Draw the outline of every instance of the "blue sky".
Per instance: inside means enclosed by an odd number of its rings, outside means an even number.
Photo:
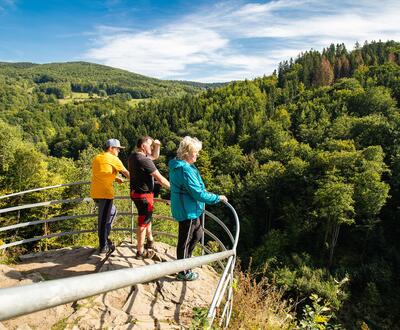
[[[310,49],[320,50],[332,43],[344,43],[350,51],[356,42],[363,44],[365,40],[400,40],[400,0],[372,1],[279,0],[271,1],[212,1],[200,0],[194,1],[172,0],[166,1],[134,0],[68,0],[0,0],[0,61],[41,63],[75,61],[88,61],[120,68],[156,78],[213,82],[237,80],[271,74],[280,62]]]

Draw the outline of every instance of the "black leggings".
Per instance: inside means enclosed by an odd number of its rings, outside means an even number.
[[[198,219],[188,220],[179,221],[179,228],[177,250],[177,259],[190,258],[194,249],[196,244],[200,241],[203,235],[203,229],[201,223],[201,215]]]

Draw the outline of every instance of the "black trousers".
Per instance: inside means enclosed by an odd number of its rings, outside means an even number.
[[[179,221],[178,243],[177,246],[177,259],[190,258],[194,249],[196,244],[200,241],[203,235],[203,229],[201,223],[201,215],[198,219],[188,220]],[[185,273],[189,271],[189,270],[182,272]]]
[[[98,207],[98,234],[99,244],[100,250],[107,246],[108,238],[111,231],[112,224],[116,216],[117,212],[115,205],[113,205],[113,199],[94,199]]]

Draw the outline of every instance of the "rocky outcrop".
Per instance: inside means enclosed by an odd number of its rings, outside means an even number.
[[[195,270],[200,274],[199,280],[192,282],[183,282],[175,280],[175,275],[167,276],[154,281],[117,290],[111,292],[47,310],[34,313],[3,322],[3,327],[10,329],[51,328],[60,329],[184,329],[189,327],[192,321],[194,307],[208,308],[218,281],[218,275],[210,266],[204,266]],[[58,278],[98,271],[110,271],[116,269],[138,267],[148,264],[163,262],[175,259],[175,248],[163,243],[156,243],[157,254],[151,259],[137,260],[134,256],[136,251],[130,243],[122,242],[113,254],[104,259],[94,253],[93,249],[85,248],[51,251],[37,255],[31,255],[18,265],[8,266],[0,265],[0,287],[6,287],[30,283],[46,279]]]

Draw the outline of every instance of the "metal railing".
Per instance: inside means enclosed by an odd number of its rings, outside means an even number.
[[[236,249],[238,242],[240,226],[236,211],[230,204],[224,202],[233,218],[234,230],[231,231],[223,221],[205,209],[203,220],[204,232],[208,237],[216,242],[222,252],[212,252],[205,244],[204,236],[201,242],[202,256],[134,268],[116,270],[49,281],[9,288],[0,289],[0,321],[3,320],[56,306],[121,288],[150,281],[188,269],[215,262],[219,264],[223,270],[208,311],[208,323],[210,328],[218,315],[220,326],[227,328],[231,317],[233,302],[233,276],[236,258]],[[16,212],[54,205],[75,204],[92,201],[92,198],[73,198],[26,204],[0,209],[0,216],[12,212]],[[97,213],[79,214],[60,216],[47,219],[29,221],[12,225],[1,227],[0,232],[8,231],[30,226],[55,222],[85,218],[97,217]],[[7,248],[48,238],[92,232],[97,232],[96,228],[55,233],[47,233],[41,236],[32,237],[0,245],[0,251]],[[34,192],[76,185],[85,185],[91,182],[77,182],[33,189],[0,197],[1,200]],[[135,231],[134,222],[135,211],[132,201],[129,212],[119,212],[118,215],[131,216],[130,228],[113,228],[112,231],[126,231],[131,233],[131,242]],[[209,218],[218,225],[227,236],[228,244],[224,244],[222,239],[208,229],[205,225],[208,224]],[[176,237],[176,234],[157,231],[152,231],[156,234]],[[115,200],[131,200],[126,196],[116,196]],[[153,217],[174,220],[170,217],[154,214]],[[169,200],[155,199],[156,202],[169,203]],[[224,265],[222,260],[227,260]],[[221,309],[221,313],[217,314]]]

